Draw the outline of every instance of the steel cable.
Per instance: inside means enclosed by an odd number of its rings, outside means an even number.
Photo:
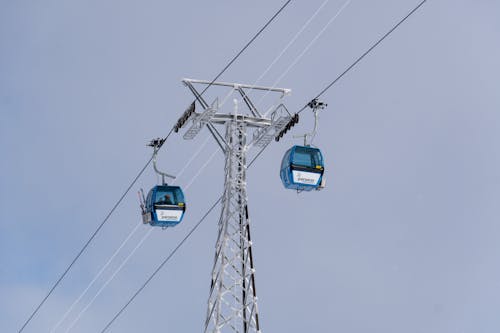
[[[109,218],[121,203],[132,187],[137,181],[152,161],[152,157],[151,157],[135,178],[101,223],[87,241],[60,277],[56,281],[47,294],[38,305],[23,324],[18,333],[22,332],[50,296],[64,278],[92,241],[102,228]],[[266,23],[234,57],[230,61],[217,75],[206,88],[202,91],[201,95],[221,76],[258,37],[286,7],[290,4],[291,0],[287,0],[280,8]],[[162,144],[159,148],[163,145],[173,132],[174,128],[173,127],[164,139]]]
[[[385,39],[403,23],[423,5],[427,0],[423,0],[415,7],[386,33],[380,38],[348,67],[319,93],[314,99],[316,99],[320,97],[335,84],[346,74],[354,67],[367,55],[373,50]],[[303,111],[308,107],[309,102],[296,113],[300,113],[299,114]]]
[[[149,283],[154,277],[165,265],[194,232],[206,218],[213,210],[221,200],[223,196],[220,196],[201,218],[186,235],[157,268],[155,270],[147,279],[143,284],[124,305],[106,325],[101,332],[102,333],[106,331],[121,314],[132,302]],[[270,144],[268,143],[256,154],[248,164],[247,168],[250,168],[263,151]]]
[[[182,240],[166,258],[148,278],[143,284],[106,325],[100,333],[104,333],[140,293],[158,273],[193,233],[221,200],[223,196],[220,196],[217,200],[199,221],[195,225]],[[399,26],[422,6],[427,0],[423,0],[407,15],[401,20],[381,38],[365,52],[341,74],[317,95],[315,98],[318,98],[322,95],[337,82],[369,53],[397,28]],[[248,169],[267,147],[271,143],[269,142],[255,155],[248,165]],[[302,112],[307,106],[307,105],[297,112],[298,113]]]
[[[140,177],[151,162],[153,157],[151,157],[137,175],[119,199],[115,204],[107,215],[74,258],[70,264],[56,281],[47,294],[42,300],[24,323],[21,328],[18,332],[21,333],[39,310],[64,278],[75,263],[80,257],[107,221],[123,200],[128,193],[132,187]],[[173,131],[172,129],[167,136],[167,139]]]

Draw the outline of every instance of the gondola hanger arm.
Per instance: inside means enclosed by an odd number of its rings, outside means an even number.
[[[166,184],[165,179],[165,177],[172,179],[174,179],[177,177],[170,174],[160,171],[157,166],[157,156],[159,149],[162,145],[164,141],[163,139],[157,138],[157,139],[150,140],[152,141],[147,145],[153,147],[153,159],[152,157],[154,171],[158,174],[162,176],[162,184]]]

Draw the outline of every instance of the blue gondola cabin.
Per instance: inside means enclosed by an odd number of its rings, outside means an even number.
[[[310,191],[314,189],[319,189],[323,187],[322,183],[323,179],[324,167],[323,157],[320,149],[308,146],[301,146],[295,145],[286,152],[283,158],[280,172],[280,176],[283,184],[287,189],[294,189],[298,191]]]
[[[177,225],[182,221],[186,207],[183,193],[180,187],[176,186],[161,185],[157,185],[150,190],[146,199],[145,211],[142,217],[145,224],[149,223],[152,226],[169,227]]]

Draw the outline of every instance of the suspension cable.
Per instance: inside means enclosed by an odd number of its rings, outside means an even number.
[[[188,233],[181,241],[170,253],[165,259],[148,278],[143,284],[133,295],[127,302],[116,314],[111,320],[104,328],[101,333],[105,332],[112,324],[130,304],[142,291],[149,283],[154,277],[164,266],[173,256],[178,250],[187,240],[205,219],[219,203],[223,197],[221,195],[203,216],[194,226]]]
[[[220,196],[201,218],[186,235],[164,260],[148,278],[143,284],[133,295],[127,302],[107,324],[101,332],[104,333],[122,313],[142,291],[149,283],[154,277],[165,265],[201,224],[217,205],[222,200],[222,196]],[[248,164],[247,169],[251,167],[255,161],[269,144],[268,142],[264,147],[262,147],[258,154],[256,154]]]
[[[104,289],[114,278],[121,270],[127,263],[144,242],[150,235],[154,228],[150,228],[148,232],[140,241],[121,263],[119,266],[104,283],[84,308],[80,311],[76,317],[67,329],[66,332],[69,332],[71,329],[94,302]],[[129,235],[119,248],[108,261],[98,274],[84,291],[72,305],[64,315],[62,319],[58,323],[58,327],[69,313],[74,306],[84,295],[95,281],[109,264],[126,242],[138,228],[142,223],[139,223],[133,231]],[[190,182],[185,186],[185,190],[187,190],[206,167],[213,158],[218,150],[217,149],[200,169],[192,178]],[[55,332],[54,328],[51,332]],[[209,141],[207,140],[204,142],[206,143]],[[189,163],[193,160],[191,159],[188,163]],[[196,153],[198,153],[202,150],[200,150]],[[208,139],[211,137],[206,137]],[[179,176],[182,172],[178,174]]]
[[[139,223],[129,234],[126,238],[108,260],[104,266],[100,270],[93,279],[84,290],[71,305],[51,330],[50,332],[54,333],[67,317],[76,305],[83,297],[102,274],[109,265],[129,240],[135,233],[142,224],[143,223]],[[175,185],[175,181],[185,172],[187,168],[192,162],[196,158],[206,145],[210,137],[207,136],[206,140],[204,142],[200,147],[196,153],[186,162],[184,167],[181,171],[176,174],[176,179],[171,183]]]
[[[45,297],[42,300],[24,323],[18,332],[21,333],[29,323],[50,296],[64,278],[72,267],[80,257],[102,228],[109,218],[117,208],[151,162],[154,157],[151,157],[137,175],[120,198],[115,204],[107,215],[98,227],[86,242],[82,248],[75,257],[70,264],[56,281]],[[290,4],[291,0],[287,0],[280,8],[266,23],[234,57],[230,61],[201,93],[202,94],[233,64],[239,57],[261,34],[275,19],[286,7]],[[159,150],[174,131],[174,126],[164,139],[162,145],[158,147]]]
[[[200,96],[210,88],[210,87],[232,64],[253,42],[272,22],[289,4],[292,0],[287,0],[282,6],[267,22],[252,38],[233,58],[224,68],[205,88],[201,93]]]
[[[138,290],[133,295],[127,302],[106,325],[100,333],[104,333],[124,311],[158,273],[188,239],[222,199],[221,195],[205,214],[194,226],[175,248],[148,278]],[[401,20],[390,30],[364,53],[339,76],[316,96],[315,98],[319,98],[323,94],[349,71],[389,35],[400,25],[423,5],[428,0],[424,0],[416,6],[412,11]],[[270,141],[254,156],[248,165],[247,168],[251,167],[255,161],[269,145],[271,141]],[[302,111],[309,106],[307,105],[297,112],[298,113],[302,112]]]
[[[320,97],[328,90],[334,85],[346,74],[354,67],[367,55],[373,50],[385,39],[403,23],[423,5],[427,0],[423,0],[395,25],[375,43],[359,57],[345,70],[329,84],[314,98],[316,99]],[[308,107],[309,102],[296,113],[300,114],[303,111]]]
[[[42,300],[24,323],[18,332],[22,332],[35,315],[43,305],[64,278],[75,263],[80,257],[107,221],[123,200],[130,190],[146,169],[151,162],[153,157],[151,157],[130,184],[122,195],[109,212],[78,253],[77,254],[69,265],[56,281],[47,294]],[[167,139],[168,138],[173,131],[172,131],[167,135]]]

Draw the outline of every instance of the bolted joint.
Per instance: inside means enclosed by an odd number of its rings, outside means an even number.
[[[162,148],[161,147],[165,141],[165,139],[159,138],[154,138],[156,139],[152,139],[147,146],[152,147],[156,149]]]
[[[327,104],[318,100],[319,99],[315,98],[314,99],[310,101],[307,105],[309,107],[314,110],[321,109],[325,109],[323,108],[327,107]]]

